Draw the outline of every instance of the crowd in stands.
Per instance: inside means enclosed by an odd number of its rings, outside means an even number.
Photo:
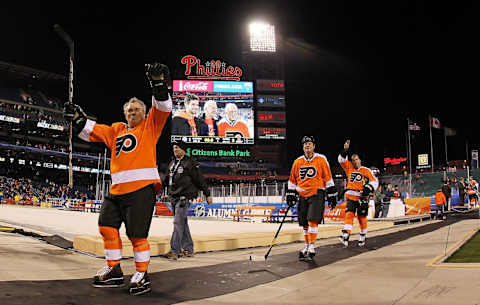
[[[0,200],[5,199],[11,199],[17,202],[22,201],[30,201],[34,203],[42,202],[50,200],[54,198],[67,199],[82,199],[82,197],[92,198],[91,191],[83,192],[77,189],[71,189],[66,185],[61,185],[47,179],[43,182],[37,182],[27,178],[12,178],[0,176]]]

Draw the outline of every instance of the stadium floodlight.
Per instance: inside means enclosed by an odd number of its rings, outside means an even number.
[[[266,52],[276,52],[275,29],[273,25],[262,23],[252,23],[249,25],[250,37],[250,47],[251,51]]]

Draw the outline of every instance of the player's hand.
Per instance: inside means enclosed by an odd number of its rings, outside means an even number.
[[[361,196],[363,197],[367,197],[368,198],[371,193],[373,193],[374,190],[372,185],[370,184],[365,184],[362,190]]]
[[[71,103],[66,102],[64,105],[63,113],[65,118],[72,121],[72,130],[74,134],[77,134],[81,132],[85,126],[85,125],[87,121],[87,117],[85,113],[82,108],[78,105]]]
[[[334,209],[337,204],[337,199],[338,193],[334,185],[326,189],[326,193],[328,204],[329,202],[330,209]]]
[[[150,64],[145,65],[147,80],[148,78],[150,88],[155,99],[159,101],[163,101],[168,100],[168,96],[169,86],[171,82],[170,77],[170,73],[169,69],[166,65],[159,63],[154,63]]]
[[[346,152],[349,148],[350,144],[350,140],[347,140],[344,144],[344,149]]]
[[[298,193],[294,190],[287,190],[286,193],[286,200],[289,207],[292,208],[295,206],[298,200]]]

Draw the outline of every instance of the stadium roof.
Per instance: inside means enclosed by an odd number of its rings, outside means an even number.
[[[20,65],[13,64],[1,61],[0,62],[0,73],[5,73],[14,78],[26,80],[24,79],[30,79],[35,78],[39,80],[48,81],[67,81],[67,76],[59,74],[40,70]]]

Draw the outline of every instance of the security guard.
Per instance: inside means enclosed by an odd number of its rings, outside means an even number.
[[[187,144],[182,141],[177,141],[173,146],[174,159],[169,165],[168,194],[173,208],[174,220],[174,230],[170,241],[171,250],[165,255],[169,259],[176,260],[180,257],[192,257],[194,248],[188,224],[188,209],[193,199],[197,198],[199,189],[204,192],[208,204],[212,204],[212,198],[205,180],[199,168],[199,163],[186,155]]]

